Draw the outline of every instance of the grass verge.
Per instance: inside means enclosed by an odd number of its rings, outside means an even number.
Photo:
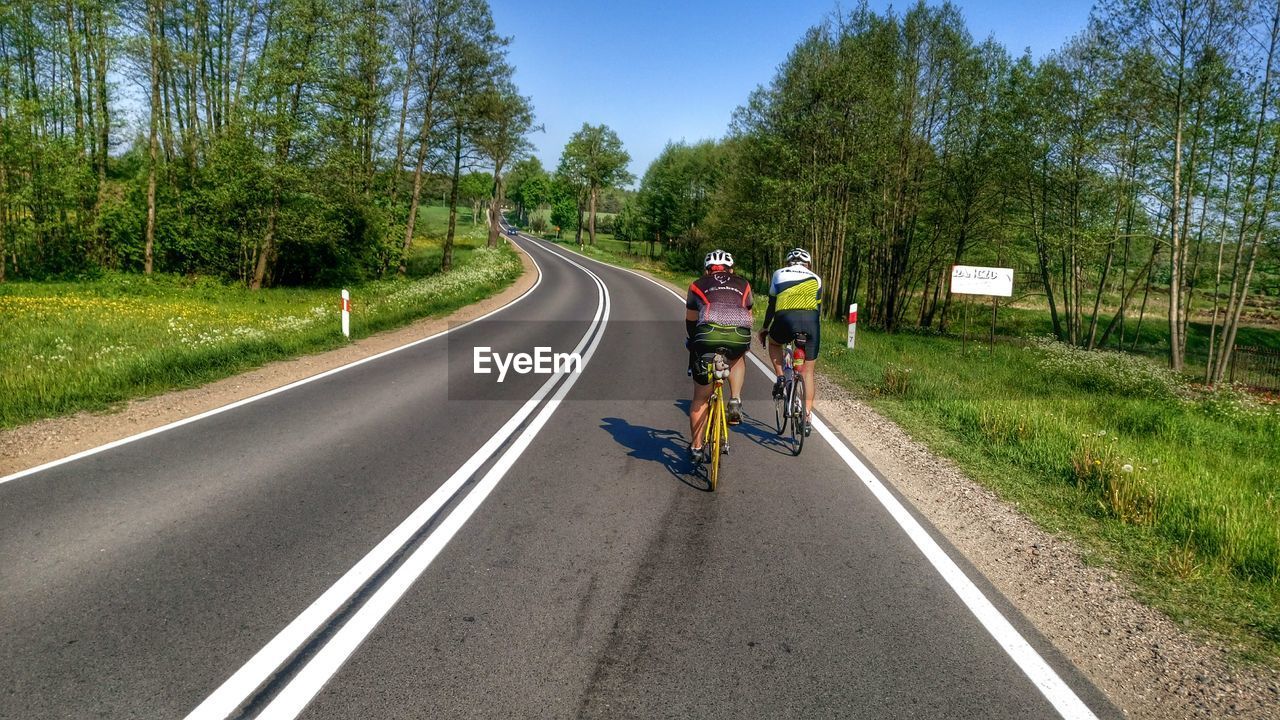
[[[252,291],[206,279],[115,274],[94,281],[59,283],[7,283],[0,286],[0,367],[0,429],[84,410],[99,411],[124,400],[202,384],[276,360],[336,347],[347,343],[340,333],[338,290],[276,288]],[[489,296],[510,285],[522,272],[521,260],[511,248],[465,248],[452,271],[419,278],[376,281],[352,287],[352,339],[356,339],[424,317],[447,313]],[[417,252],[432,253],[434,244],[427,240]]]

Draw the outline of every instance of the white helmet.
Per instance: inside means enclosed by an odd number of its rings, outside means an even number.
[[[704,269],[709,269],[715,265],[721,265],[728,269],[734,267],[734,260],[731,254],[720,249],[716,249],[708,253],[704,260]]]
[[[788,264],[800,262],[811,264],[811,256],[806,250],[797,247],[789,251],[785,261]]]

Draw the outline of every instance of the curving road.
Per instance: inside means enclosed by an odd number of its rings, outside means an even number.
[[[0,479],[0,718],[694,717],[1051,718],[1120,717],[1119,713],[863,463],[849,444],[821,424],[798,459],[785,455],[772,438],[768,379],[749,369],[744,424],[737,429],[719,492],[706,493],[685,463],[688,393],[680,300],[645,278],[522,237],[540,272],[539,284],[510,306],[449,333],[185,425],[31,474]],[[581,374],[476,375],[471,369],[477,346],[499,353],[578,352],[586,361]]]

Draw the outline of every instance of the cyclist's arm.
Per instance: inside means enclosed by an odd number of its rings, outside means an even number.
[[[687,337],[692,339],[699,319],[699,312],[695,310],[687,308],[685,322]]]
[[[766,310],[765,316],[762,327],[763,331],[768,332],[771,326],[776,310],[776,303],[777,297],[771,294],[769,297],[769,301]]]

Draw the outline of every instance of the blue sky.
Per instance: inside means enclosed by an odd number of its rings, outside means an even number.
[[[803,33],[838,7],[834,0],[784,0],[778,3],[723,0],[629,0],[490,0],[499,32],[514,38],[509,53],[521,92],[532,97],[538,122],[546,125],[546,132],[531,136],[543,165],[552,171],[569,136],[586,122],[614,128],[632,158],[631,171],[639,178],[668,141],[714,139],[726,134],[731,114],[757,86],[767,83]],[[1064,0],[1044,6],[1024,0],[960,0],[958,4],[976,40],[992,35],[1015,55],[1028,47],[1037,59],[1056,49],[1085,26],[1092,0]],[[891,3],[871,0],[871,6],[881,12]]]

